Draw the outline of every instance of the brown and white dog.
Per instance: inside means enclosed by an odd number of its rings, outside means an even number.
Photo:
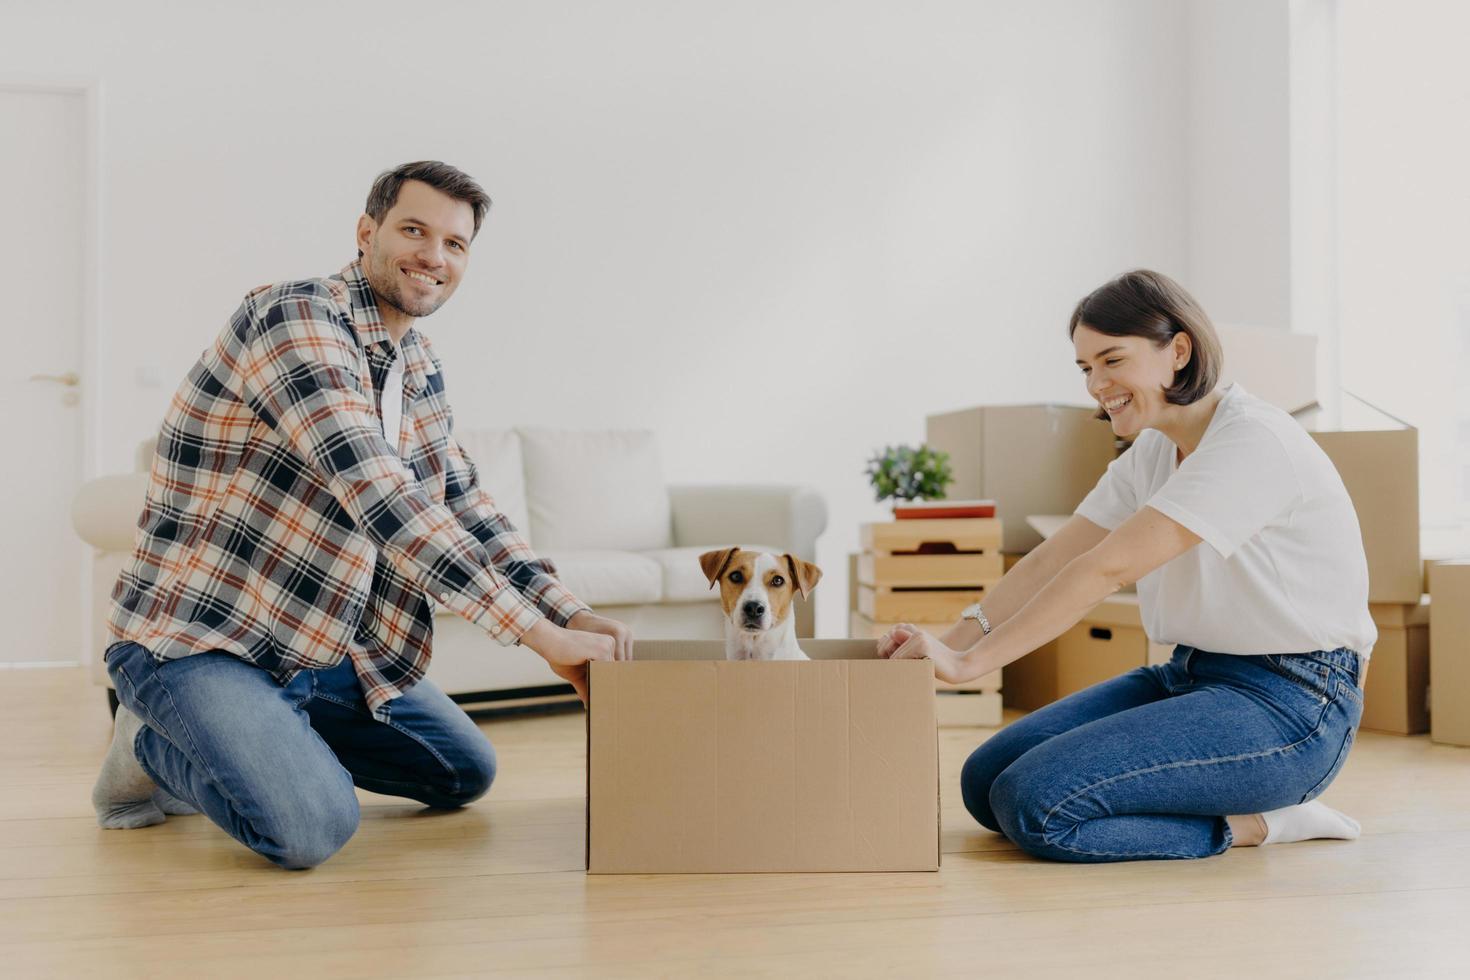
[[[792,606],[797,592],[805,600],[817,584],[822,574],[818,567],[789,554],[778,555],[730,547],[706,552],[700,556],[701,567],[712,588],[719,583],[726,624],[726,657],[731,660],[808,660],[797,644]]]

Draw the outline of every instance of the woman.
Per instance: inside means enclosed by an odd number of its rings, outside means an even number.
[[[989,673],[1057,637],[1104,597],[1136,581],[1146,632],[1157,642],[1177,644],[1170,663],[1140,668],[1051,704],[1000,731],[969,757],[961,776],[964,803],[977,820],[1038,857],[1085,862],[1211,856],[1231,847],[1358,835],[1357,822],[1313,800],[1330,784],[1346,758],[1362,713],[1362,672],[1377,634],[1367,608],[1367,569],[1355,510],[1332,464],[1294,419],[1236,386],[1217,388],[1223,353],[1207,315],[1180,286],[1159,273],[1137,270],[1105,284],[1078,303],[1068,327],[1087,388],[1118,436],[1134,439],[1061,530],[1018,563],[984,600],[939,639],[903,623],[879,641],[882,656],[931,659],[943,680],[964,681]]]

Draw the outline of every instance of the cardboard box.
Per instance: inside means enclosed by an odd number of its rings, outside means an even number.
[[[1035,710],[1080,690],[1157,660],[1166,647],[1152,648],[1142,627],[1136,594],[1118,594],[1105,600],[1088,613],[1082,620],[1055,641],[1006,666],[1002,672],[1002,694],[1005,707],[1023,710]]]
[[[803,640],[810,662],[728,662],[721,641],[640,641],[635,661],[591,665],[588,743],[587,866],[589,873],[710,873],[741,872],[934,871],[939,867],[938,766],[934,675],[929,661],[880,661],[871,640]]]
[[[1005,521],[1002,551],[1016,553],[1030,551],[1042,539],[1024,520],[1028,514],[1071,513],[1102,476],[1115,454],[1111,425],[1094,417],[1095,409],[1050,405],[1021,405],[1017,406],[987,406],[928,416],[926,423],[926,444],[950,454],[955,480],[946,493],[954,499],[995,499],[998,517]]]
[[[1404,427],[1396,430],[1314,432],[1310,433],[1333,462],[1341,476],[1357,512],[1369,569],[1369,600],[1375,603],[1416,604],[1422,594],[1423,570],[1420,554],[1418,456],[1418,430]]]
[[[1403,735],[1424,733],[1429,730],[1430,721],[1428,697],[1430,674],[1430,607],[1427,596],[1423,601],[1411,605],[1371,603],[1369,608],[1379,633],[1364,681],[1364,708],[1360,728]]]
[[[1436,742],[1470,747],[1470,561],[1448,561],[1435,564],[1430,570],[1431,594],[1434,610],[1430,625],[1431,739]],[[1370,666],[1370,680],[1377,666]]]
[[[1316,380],[1317,336],[1257,326],[1217,324],[1216,330],[1226,355],[1220,383],[1223,387],[1237,381],[1251,394],[1292,414],[1298,415],[1316,406],[1318,402]]]

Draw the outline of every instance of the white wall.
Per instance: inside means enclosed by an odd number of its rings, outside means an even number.
[[[1282,0],[1189,0],[1188,10],[1188,252],[1186,285],[1216,322],[1292,330],[1291,283],[1291,182],[1288,5]]]
[[[478,176],[497,200],[459,295],[425,326],[445,359],[461,425],[651,426],[659,432],[672,481],[801,481],[828,496],[832,524],[820,547],[819,631],[829,636],[845,630],[845,560],[860,521],[879,518],[860,471],[875,446],[922,439],[925,413],[985,402],[1082,400],[1063,326],[1074,300],[1115,272],[1142,264],[1180,275],[1209,267],[1187,225],[1186,99],[1187,8],[1168,0],[1086,2],[494,4],[282,3],[223,6],[91,2],[6,9],[0,24],[0,59],[9,71],[97,75],[104,83],[103,389],[105,466],[127,467],[132,443],[154,427],[174,385],[248,288],[267,281],[328,273],[352,258],[351,229],[373,175],[408,158],[442,157]],[[1225,304],[1231,282],[1206,279],[1206,296]]]
[[[1343,387],[1421,429],[1421,515],[1426,526],[1470,523],[1470,396],[1464,380],[1470,368],[1470,254],[1464,241],[1470,222],[1470,77],[1463,54],[1464,38],[1470,35],[1470,7],[1452,0],[1409,0],[1388,6],[1359,0],[1342,0],[1338,9],[1338,98],[1339,296]]]

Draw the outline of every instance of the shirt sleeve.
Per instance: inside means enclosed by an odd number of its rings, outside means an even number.
[[[241,396],[256,415],[305,460],[363,532],[390,562],[441,604],[482,627],[503,645],[513,644],[543,616],[505,576],[496,571],[480,541],[466,530],[449,508],[430,499],[385,440],[368,392],[362,390],[357,367],[358,352],[350,331],[326,295],[292,295],[253,310],[251,332],[238,367],[243,389]]]
[[[548,618],[563,627],[574,614],[590,608],[562,585],[551,562],[535,555],[528,543],[480,485],[476,466],[453,438],[451,421],[445,492],[445,502],[464,529],[481,543],[495,569],[509,581]]]
[[[1186,460],[1146,503],[1199,536],[1225,559],[1264,528],[1286,518],[1301,497],[1300,484],[1290,455],[1270,427],[1255,421],[1245,421],[1225,427],[1214,433]]]
[[[1137,442],[1120,456],[1111,462],[1099,482],[1076,509],[1076,514],[1089,520],[1108,531],[1113,531],[1139,510],[1135,471]]]

